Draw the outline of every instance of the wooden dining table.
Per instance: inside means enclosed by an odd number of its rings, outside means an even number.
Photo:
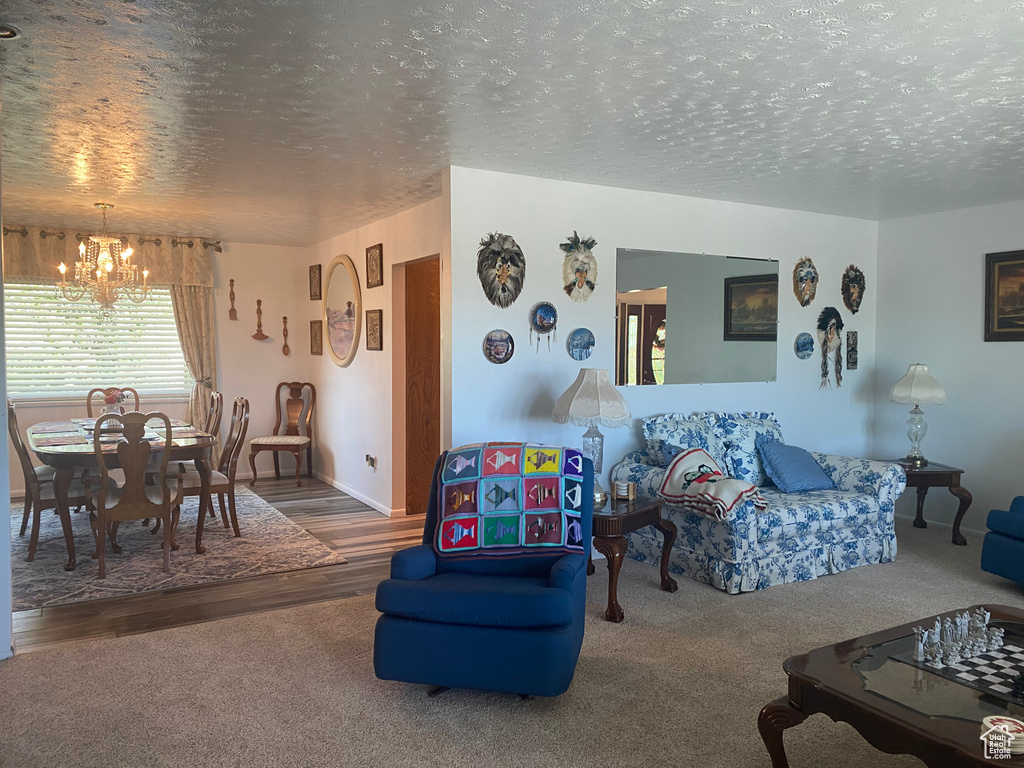
[[[68,552],[68,559],[64,570],[75,570],[76,557],[68,498],[69,488],[77,470],[91,469],[98,473],[98,462],[94,451],[93,436],[94,418],[37,423],[27,430],[28,446],[44,464],[55,467],[54,493]],[[215,440],[213,436],[179,420],[171,419],[172,444],[169,462],[193,461],[201,481],[200,510],[212,508],[210,496],[211,465],[210,460]],[[119,439],[116,434],[109,434],[103,446],[104,461],[108,469],[120,468],[117,446]],[[198,514],[196,533],[196,552],[202,554],[207,550],[202,543],[205,514]],[[153,432],[160,437],[151,443],[154,457],[163,452],[163,434]]]

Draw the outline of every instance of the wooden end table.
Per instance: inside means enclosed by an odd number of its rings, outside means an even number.
[[[1024,766],[1024,756],[1003,760],[986,760],[980,735],[983,718],[989,715],[1018,715],[1018,707],[988,694],[894,659],[895,655],[910,652],[915,645],[914,627],[931,623],[930,617],[788,658],[783,666],[788,678],[788,694],[768,703],[759,714],[758,729],[775,768],[789,768],[783,742],[783,732],[819,712],[837,722],[846,721],[875,748],[890,754],[912,754],[932,768],[979,768],[999,765]],[[989,606],[993,625],[1005,626],[1008,640],[1019,646],[1024,635],[1024,611],[1006,606]]]
[[[959,484],[963,469],[931,462],[921,468],[906,464],[903,460],[896,460],[904,469],[907,479],[907,488],[917,488],[917,500],[916,515],[913,525],[918,528],[926,528],[927,524],[923,516],[924,501],[929,488],[934,487],[944,487],[959,500],[959,506],[954,519],[952,534],[952,544],[963,546],[967,544],[966,538],[960,533],[961,521],[973,501],[971,493]]]
[[[639,498],[634,500],[610,502],[607,507],[593,512],[593,543],[595,548],[607,558],[609,577],[608,604],[605,614],[606,620],[617,623],[623,621],[624,613],[617,600],[617,581],[627,547],[626,534],[650,525],[655,526],[664,536],[661,561],[661,587],[664,591],[675,592],[678,588],[677,582],[669,576],[668,567],[669,555],[677,534],[676,524],[661,517],[661,500],[656,498]],[[594,573],[595,569],[591,559],[588,563],[588,576]]]

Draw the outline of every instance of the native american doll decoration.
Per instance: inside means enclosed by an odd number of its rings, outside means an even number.
[[[841,289],[842,295],[845,306],[854,314],[858,313],[865,289],[865,278],[864,274],[860,269],[853,265],[849,265],[842,275]]]
[[[557,341],[556,329],[557,319],[557,309],[549,302],[539,302],[532,307],[529,314],[530,332],[530,344],[533,345],[533,334],[537,334],[537,351],[539,352],[541,336],[547,336],[548,349],[550,353],[552,336]]]
[[[793,288],[794,294],[801,306],[805,307],[811,304],[815,297],[818,278],[818,272],[811,259],[805,257],[796,262],[793,271]]]
[[[818,389],[828,388],[830,384],[828,378],[828,352],[834,352],[834,360],[833,369],[837,388],[841,387],[843,362],[842,345],[842,332],[844,324],[838,310],[828,305],[823,309],[818,318],[817,325],[817,336],[821,351],[821,382]]]
[[[597,265],[596,260],[592,253],[592,249],[598,243],[592,237],[581,239],[575,230],[572,236],[567,238],[567,242],[558,245],[565,253],[563,265],[563,288],[566,294],[575,302],[586,302],[596,286],[597,278]]]
[[[523,252],[512,237],[499,233],[491,233],[481,240],[478,254],[477,273],[486,296],[492,304],[501,308],[507,308],[513,304],[521,293],[525,282],[526,264]]]

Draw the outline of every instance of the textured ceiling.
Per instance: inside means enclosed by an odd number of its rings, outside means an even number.
[[[0,44],[0,121],[4,219],[9,223],[95,227],[97,200],[113,201],[112,230],[189,234],[248,242],[311,244],[440,195],[440,170],[450,164],[595,183],[878,219],[1024,198],[1024,0],[813,0],[752,3],[735,0],[451,0],[444,2],[309,0],[4,0],[0,17],[22,29],[21,39]]]

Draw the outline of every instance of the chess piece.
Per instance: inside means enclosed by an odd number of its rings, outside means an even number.
[[[913,654],[913,659],[916,661],[921,662],[925,660],[925,639],[927,632],[921,627],[915,627],[913,631],[915,635],[915,648]]]
[[[1005,630],[1000,627],[990,630],[990,640],[988,646],[988,650],[997,650],[1002,647],[1004,643],[1003,638]]]
[[[941,633],[941,643],[943,646],[947,646],[953,642],[955,638],[955,632],[951,618],[947,616],[943,621]]]
[[[959,664],[961,660],[961,650],[963,649],[963,645],[959,642],[951,643],[946,661],[951,665]]]
[[[943,654],[943,650],[940,646],[935,652],[934,659],[931,665],[936,669],[942,669],[946,666],[943,662],[944,652]]]

